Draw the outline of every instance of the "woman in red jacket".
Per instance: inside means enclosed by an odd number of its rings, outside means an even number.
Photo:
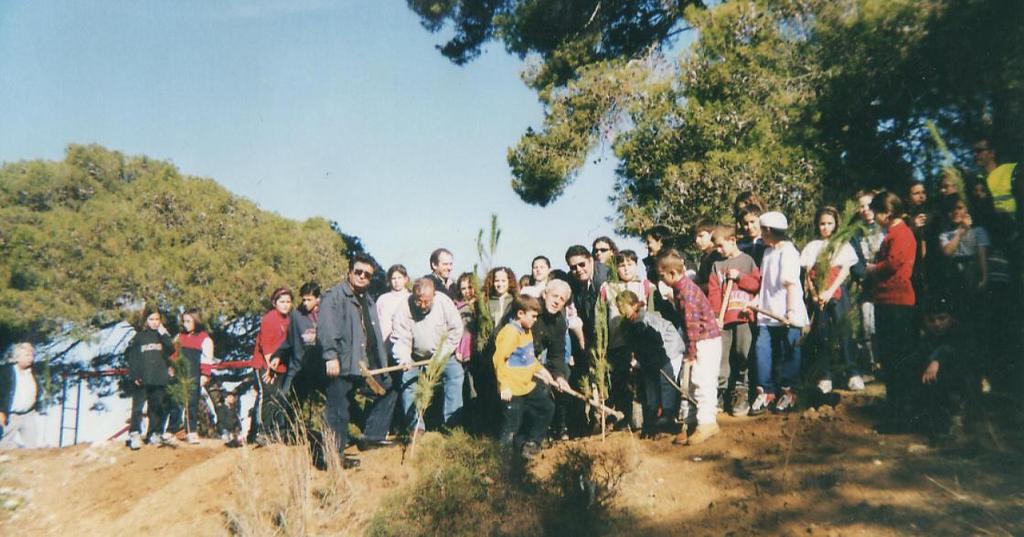
[[[905,410],[908,406],[913,371],[907,370],[909,356],[914,348],[914,318],[915,292],[911,282],[917,247],[913,232],[903,219],[903,203],[897,194],[883,191],[874,197],[869,206],[875,215],[875,221],[887,231],[874,263],[868,263],[867,270],[873,284],[878,350],[885,381],[889,411],[885,414],[891,419],[899,421],[906,417]]]
[[[261,317],[260,330],[257,336],[252,358],[252,364],[256,378],[257,400],[253,411],[249,439],[262,446],[268,444],[271,439],[264,432],[274,437],[280,436],[280,428],[284,425],[283,412],[284,398],[279,388],[284,376],[286,362],[275,354],[287,337],[289,326],[289,315],[292,308],[293,296],[288,288],[278,288],[271,295],[272,308]]]

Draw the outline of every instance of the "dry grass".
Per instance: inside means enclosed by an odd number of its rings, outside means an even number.
[[[247,450],[243,452],[234,477],[236,507],[224,512],[227,527],[231,534],[241,537],[296,537],[319,534],[328,531],[333,534],[352,534],[355,530],[351,509],[352,488],[342,471],[342,462],[339,454],[332,449],[323,450],[325,469],[321,472],[315,469],[313,457],[314,449],[303,425],[296,424],[295,445],[275,445],[267,449],[271,452],[270,463],[257,464],[257,459],[266,461],[267,457],[257,457]],[[328,428],[320,427],[325,430],[324,445],[334,445]]]

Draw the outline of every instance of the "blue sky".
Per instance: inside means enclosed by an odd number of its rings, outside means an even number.
[[[535,254],[547,254],[559,267],[566,246],[612,232],[608,221],[615,163],[610,154],[587,167],[562,198],[545,209],[524,204],[511,189],[506,153],[528,127],[540,125],[543,109],[519,78],[522,62],[495,46],[464,68],[449,63],[433,47],[444,39],[423,29],[404,1],[251,0],[242,2],[38,1],[0,1],[0,162],[61,157],[67,143],[98,143],[115,150],[170,160],[186,173],[214,178],[226,188],[284,216],[300,219],[319,215],[339,222],[346,232],[358,235],[383,265],[403,261],[414,272],[426,272],[428,252],[441,244],[456,252],[456,271],[469,270],[475,260],[474,238],[495,211],[504,230],[496,261],[521,273]],[[646,255],[638,240],[616,238],[620,244]]]

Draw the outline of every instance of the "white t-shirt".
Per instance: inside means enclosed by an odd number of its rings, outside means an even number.
[[[818,259],[828,242],[824,240],[819,239],[810,242],[806,245],[801,253],[800,260],[800,266],[810,268],[816,265]],[[855,250],[848,241],[844,241],[840,247],[833,255],[830,264],[833,267],[850,267],[856,264],[858,260]]]
[[[11,412],[20,413],[26,412],[32,408],[36,401],[38,388],[34,379],[31,368],[22,369],[17,365],[13,366],[16,375],[15,386],[15,391],[11,407]]]
[[[784,284],[792,284],[796,285],[798,296],[803,297],[803,292],[800,277],[801,266],[799,253],[791,242],[784,241],[766,249],[761,265],[761,287],[758,297],[758,308],[786,318],[787,308],[787,298]],[[809,323],[808,315],[802,298],[796,301],[796,307],[792,317],[794,322],[793,327],[802,327]],[[759,313],[758,318],[758,324],[762,326],[782,326],[781,322]]]

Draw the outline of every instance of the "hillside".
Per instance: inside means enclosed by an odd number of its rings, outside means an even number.
[[[616,458],[625,472],[607,509],[592,516],[601,518],[597,535],[635,535],[1019,535],[1024,533],[1024,464],[1021,432],[997,425],[956,446],[929,446],[920,436],[876,434],[869,425],[881,388],[871,385],[868,393],[851,396],[835,410],[762,418],[723,418],[723,435],[706,445],[691,448],[672,446],[668,438],[644,442],[627,433],[613,433],[604,443],[597,438],[558,444],[529,466],[534,478],[542,484],[558,470],[566,452],[575,449]],[[453,440],[429,433],[413,457],[400,446],[366,453],[361,468],[343,473],[312,470],[304,453],[297,447],[229,450],[210,440],[198,447],[146,448],[136,454],[115,443],[3,454],[0,464],[4,508],[0,525],[18,535],[83,535],[135,533],[190,536],[251,535],[270,535],[271,518],[292,522],[280,535],[353,535],[367,532],[375,512],[417,482],[417,469],[437,464],[438,446]],[[567,512],[543,512],[512,504],[502,506],[501,517],[537,517],[536,525],[551,535]],[[450,494],[441,475],[433,476],[438,504]],[[468,513],[478,504],[454,506]],[[485,486],[496,486],[488,476],[480,476]]]

